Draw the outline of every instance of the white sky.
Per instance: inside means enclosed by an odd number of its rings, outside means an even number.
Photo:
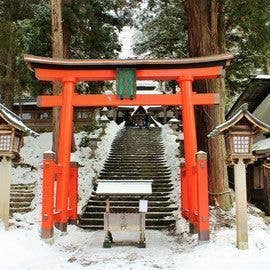
[[[122,48],[121,53],[120,51],[119,58],[121,59],[125,59],[135,57],[135,56],[132,49],[133,43],[133,36],[135,32],[135,29],[128,26],[125,26],[119,35],[119,40],[121,44]]]

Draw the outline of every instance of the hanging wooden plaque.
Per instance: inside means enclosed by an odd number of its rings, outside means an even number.
[[[118,68],[117,71],[116,85],[117,89],[117,95],[121,98],[134,98],[136,94],[136,70],[132,68]]]

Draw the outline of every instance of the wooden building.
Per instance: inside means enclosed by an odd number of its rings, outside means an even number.
[[[268,133],[255,138],[255,143],[253,149],[253,153],[256,158],[256,163],[247,166],[247,191],[248,201],[254,204],[268,215],[270,215],[270,137]],[[248,110],[252,113],[259,119],[269,125],[270,123],[270,75],[250,76],[250,82],[247,88],[239,97],[228,112],[226,116],[228,118],[232,116],[240,107],[243,103],[248,103]]]
[[[22,118],[25,124],[35,131],[39,132],[52,131],[52,108],[42,108],[38,107],[36,99],[32,98],[26,98],[14,103],[13,111]],[[83,128],[91,125],[95,115],[99,114],[100,108],[86,107],[74,107],[74,126],[77,131]],[[145,110],[150,113],[153,118],[157,121],[163,124],[168,122],[175,114],[176,110],[174,107],[170,107],[154,106],[150,107],[144,106]],[[119,107],[117,108],[109,108],[108,119],[116,121],[119,125],[124,119],[124,114],[127,112],[131,114],[138,108],[136,107]],[[146,82],[138,82],[137,89],[137,94],[162,94],[162,92],[156,90],[157,84],[153,82]]]
[[[37,106],[37,101],[33,98],[28,99],[23,99],[19,102],[14,103],[13,111],[22,118],[25,124],[35,131],[39,132],[52,131],[52,108],[41,108]],[[95,111],[93,108],[89,108],[83,107],[81,108],[79,107],[74,109],[74,121],[75,129],[79,129],[85,126],[89,125]]]

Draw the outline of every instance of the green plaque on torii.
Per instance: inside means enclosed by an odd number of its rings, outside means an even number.
[[[132,68],[118,68],[117,71],[116,83],[117,93],[118,96],[123,99],[124,98],[134,98],[136,94],[136,69]]]

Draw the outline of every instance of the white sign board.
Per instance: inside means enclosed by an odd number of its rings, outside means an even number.
[[[146,213],[148,210],[148,200],[140,200],[139,203],[139,212],[144,213]]]
[[[129,194],[136,195],[143,195],[152,194],[152,180],[99,180],[97,188],[96,193],[100,195],[106,195],[121,194],[125,195]]]

